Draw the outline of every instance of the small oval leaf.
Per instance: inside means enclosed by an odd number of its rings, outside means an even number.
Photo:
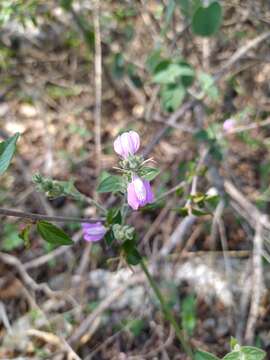
[[[69,236],[61,229],[54,225],[46,221],[38,221],[37,224],[37,231],[46,242],[56,245],[71,245],[74,243],[73,242]]]

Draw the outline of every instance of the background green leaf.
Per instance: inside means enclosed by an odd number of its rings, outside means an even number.
[[[18,139],[20,135],[21,134],[17,133],[15,135],[0,143],[0,175],[2,175],[8,168],[14,155],[16,148],[16,144]]]
[[[178,77],[183,76],[192,76],[194,75],[194,71],[191,67],[186,64],[178,64],[170,63],[172,64],[168,64],[168,66],[155,74],[153,78],[153,81],[160,84],[166,84],[173,83],[176,81]]]
[[[216,2],[211,3],[208,7],[200,6],[195,12],[192,18],[192,30],[194,34],[207,37],[214,35],[218,31],[220,26],[222,22],[222,9],[220,3]]]
[[[197,350],[195,354],[195,360],[219,360],[216,356],[208,352],[203,351],[201,350]]]
[[[195,329],[197,321],[196,314],[197,303],[196,298],[194,295],[187,295],[182,302],[181,307],[181,311],[182,327],[187,333],[190,337],[192,335]]]
[[[171,84],[161,89],[161,98],[162,106],[165,111],[172,112],[179,108],[183,101],[186,94],[186,90],[183,85],[179,84],[180,85],[171,85]]]

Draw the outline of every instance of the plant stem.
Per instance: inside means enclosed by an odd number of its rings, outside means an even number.
[[[194,359],[192,348],[186,340],[183,332],[180,328],[171,310],[166,303],[165,299],[164,298],[155,281],[149,271],[143,259],[142,259],[140,263],[140,265],[148,280],[150,285],[159,301],[163,312],[165,317],[170,323],[173,327],[175,331],[176,335],[180,342],[185,352],[190,358],[190,359]]]

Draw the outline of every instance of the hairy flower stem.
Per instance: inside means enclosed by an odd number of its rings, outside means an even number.
[[[165,317],[170,323],[173,327],[175,331],[176,335],[182,346],[185,352],[190,358],[190,359],[194,359],[194,357],[192,349],[188,342],[186,341],[185,336],[183,332],[180,328],[171,310],[168,306],[166,302],[155,281],[149,271],[146,264],[145,264],[144,260],[141,260],[140,265],[147,278],[149,283],[160,303],[162,311]]]

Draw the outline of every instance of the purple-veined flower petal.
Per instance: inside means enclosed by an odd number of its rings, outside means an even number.
[[[144,202],[146,200],[147,196],[145,185],[143,180],[138,177],[135,177],[133,180],[133,184],[135,193],[137,198],[140,202]]]

